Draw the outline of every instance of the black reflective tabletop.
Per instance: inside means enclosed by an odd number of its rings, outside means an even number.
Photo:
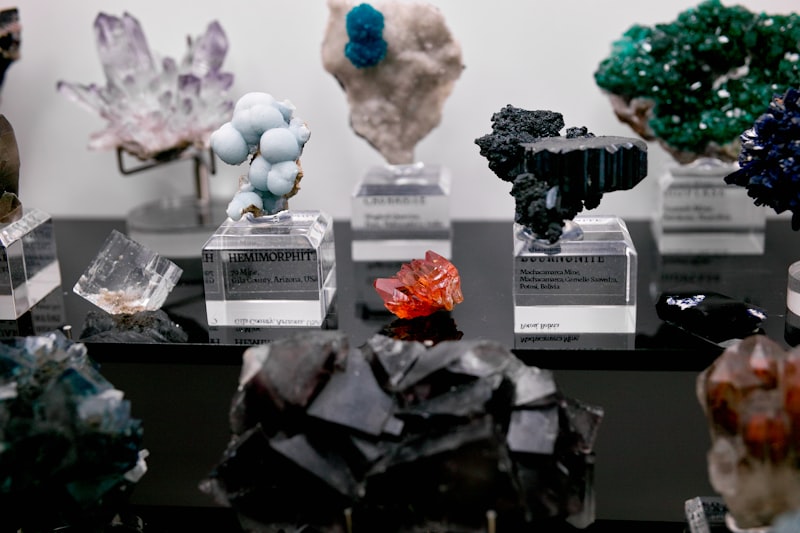
[[[637,330],[634,350],[578,350],[516,351],[525,362],[555,370],[556,382],[567,395],[604,408],[606,414],[598,436],[596,476],[598,522],[589,531],[683,531],[683,504],[689,497],[714,494],[707,480],[705,455],[709,444],[707,427],[695,395],[696,375],[721,353],[722,347],[660,321],[654,307],[661,291],[688,288],[719,292],[760,306],[768,312],[763,332],[786,347],[783,336],[788,265],[800,258],[800,234],[792,232],[787,221],[771,220],[767,226],[766,253],[754,256],[659,256],[647,221],[627,221],[639,256]],[[186,530],[172,523],[216,520],[227,524],[231,517],[196,488],[199,482],[219,458],[229,438],[227,409],[237,384],[241,356],[249,341],[232,335],[212,344],[206,322],[201,281],[185,280],[173,291],[164,308],[191,336],[186,344],[154,344],[88,343],[89,354],[102,365],[103,374],[132,401],[134,414],[144,422],[149,471],[136,488],[131,501],[155,522],[165,524],[165,530]],[[512,347],[512,228],[510,222],[457,221],[454,225],[452,261],[460,271],[465,301],[446,316],[424,325],[450,338],[491,339]],[[125,230],[122,220],[56,220],[56,231],[62,275],[66,321],[77,335],[91,304],[72,293],[72,287],[112,229]],[[359,295],[364,283],[350,258],[350,229],[347,221],[335,222],[337,269],[336,324],[356,346],[383,329],[413,335],[390,314],[365,312]]]

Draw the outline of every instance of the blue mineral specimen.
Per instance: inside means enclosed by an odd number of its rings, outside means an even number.
[[[58,331],[39,336],[14,338],[0,343],[0,506],[3,524],[13,530],[49,531],[68,524],[82,531],[92,530],[109,522],[126,498],[132,486],[144,472],[144,458],[147,452],[141,449],[142,431],[140,421],[130,417],[130,403],[100,373],[88,356],[85,345],[72,342]]]
[[[765,205],[780,213],[788,210],[792,212],[792,229],[800,230],[800,90],[791,87],[782,95],[776,95],[772,98],[767,111],[756,120],[754,126],[740,135],[742,147],[739,159],[740,169],[725,178],[726,183],[747,187],[748,195],[753,198],[756,205]]]
[[[356,68],[363,68],[375,66],[385,57],[387,50],[387,43],[382,36],[384,25],[384,18],[381,12],[366,3],[362,3],[350,10],[346,17],[346,29],[350,40],[345,47],[345,55]]]

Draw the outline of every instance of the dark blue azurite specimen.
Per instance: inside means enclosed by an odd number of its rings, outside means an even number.
[[[490,168],[499,178],[513,183],[511,194],[516,200],[515,221],[526,227],[539,238],[555,243],[561,236],[565,220],[572,220],[583,208],[592,209],[598,206],[604,192],[631,189],[647,175],[647,145],[642,141],[624,137],[596,137],[584,128],[568,128],[564,138],[559,133],[564,126],[562,114],[550,111],[530,111],[508,106],[492,116],[492,133],[476,139],[481,154],[488,159]]]
[[[0,344],[0,500],[1,530],[50,531],[68,524],[76,531],[94,531],[109,523],[125,501],[133,485],[143,472],[142,428],[140,422],[130,417],[130,403],[98,371],[88,357],[85,345],[71,342],[62,333],[54,332],[42,336],[11,339]]]
[[[385,57],[387,50],[387,43],[382,36],[384,25],[384,18],[381,12],[366,3],[362,3],[350,10],[346,17],[346,30],[350,40],[345,47],[345,55],[356,68],[363,68],[375,66]]]
[[[756,205],[765,205],[772,208],[778,213],[789,210],[793,213],[791,225],[794,230],[800,230],[800,89],[789,88],[784,95],[775,95],[769,105],[768,110],[757,119],[753,127],[741,135],[742,148],[739,159],[740,169],[725,178],[726,183],[747,187],[748,195],[753,198]]]

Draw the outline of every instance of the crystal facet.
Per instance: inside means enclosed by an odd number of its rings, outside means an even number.
[[[455,266],[446,259],[432,251],[427,251],[424,259],[416,259],[402,266],[399,272],[393,278],[379,278],[375,280],[374,287],[384,302],[387,309],[400,318],[412,318],[430,315],[439,310],[452,310],[455,305],[463,301],[459,274]]]
[[[59,331],[40,336],[16,338],[0,344],[0,506],[3,510],[3,525],[11,530],[54,531],[68,524],[81,531],[100,531],[120,509],[132,487],[144,473],[147,451],[142,448],[142,429],[140,421],[132,418],[130,402],[102,376],[88,356],[86,345],[71,342]]]
[[[382,28],[375,13],[355,4],[350,0],[328,0],[329,18],[322,46],[323,67],[333,75],[345,91],[350,107],[350,122],[353,130],[381,153],[389,164],[409,164],[414,162],[413,152],[417,143],[439,124],[444,104],[463,68],[460,46],[449,30],[439,9],[427,3],[388,1],[377,4],[384,24]],[[351,22],[349,13],[359,9]]]
[[[74,292],[110,314],[131,314],[143,311],[152,311],[160,308],[182,274],[182,270],[169,260],[133,241],[118,231],[113,230],[93,262],[87,268],[73,288]]]
[[[241,379],[231,410],[233,436],[219,463],[201,484],[201,489],[239,512],[240,520],[257,522],[257,531],[341,531],[340,519],[348,508],[363,530],[393,533],[420,531],[486,532],[486,511],[494,510],[508,531],[524,531],[566,520],[593,521],[593,446],[603,410],[563,396],[557,389],[550,373],[524,364],[500,344],[487,340],[443,341],[429,349],[420,343],[374,336],[360,349],[350,348],[343,333],[317,332],[278,340],[269,345],[250,348],[245,353]]]
[[[121,148],[143,160],[154,159],[168,159],[191,146],[203,149],[208,148],[210,133],[226,120],[233,106],[227,94],[233,82],[233,74],[221,71],[221,66],[227,51],[227,38],[220,24],[215,21],[209,24],[204,34],[189,40],[188,49],[180,63],[169,57],[158,60],[151,52],[138,20],[126,12],[121,18],[100,12],[95,20],[94,27],[98,52],[106,78],[106,87],[100,87],[95,84],[83,85],[59,81],[56,88],[64,96],[106,119],[108,124],[105,130],[92,134],[89,144],[90,149],[108,149]]]
[[[725,501],[738,528],[767,527],[780,513],[800,509],[800,469],[796,466],[800,452],[800,353],[800,348],[786,353],[777,343],[762,335],[753,335],[726,349],[724,353],[699,375],[697,381],[698,398],[708,418],[713,445],[708,454],[710,482]]]

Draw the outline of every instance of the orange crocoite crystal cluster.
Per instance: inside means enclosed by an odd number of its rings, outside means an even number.
[[[697,394],[709,421],[712,443],[708,456],[710,483],[723,497],[739,528],[768,526],[776,516],[784,512],[800,508],[800,400],[800,347],[788,352],[765,335],[753,335],[730,347],[697,378]]]
[[[379,278],[374,281],[374,286],[387,309],[400,318],[412,318],[430,315],[439,310],[452,310],[455,305],[463,301],[458,270],[450,261],[432,251],[427,251],[424,259],[415,259],[401,267],[400,271],[392,278]]]

